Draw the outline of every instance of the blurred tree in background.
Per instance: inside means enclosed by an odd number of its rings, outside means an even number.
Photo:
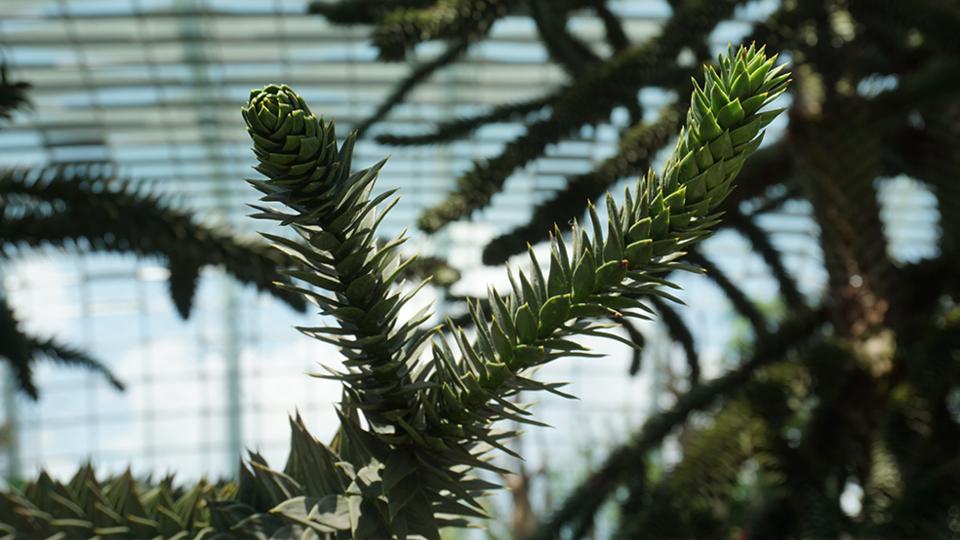
[[[132,182],[117,178],[112,166],[105,164],[81,164],[24,169],[0,168],[0,264],[36,248],[52,248],[89,253],[119,253],[164,260],[169,270],[169,292],[178,312],[183,319],[189,317],[201,270],[207,266],[219,267],[239,281],[269,292],[300,312],[306,308],[301,296],[276,288],[274,282],[288,283],[289,279],[276,271],[286,258],[265,243],[239,238],[227,231],[202,225],[189,212],[174,208],[169,202]],[[122,389],[123,385],[102,362],[82,351],[51,337],[33,335],[25,329],[5,297],[0,294],[0,356],[10,364],[20,390],[36,400],[39,394],[33,380],[33,364],[42,358],[61,364],[79,366],[102,373],[115,388]],[[0,69],[0,119],[9,120],[15,111],[29,107],[28,83],[10,81],[4,64]]]
[[[597,513],[608,502],[620,507],[617,538],[708,537],[837,537],[844,534],[874,537],[944,538],[960,535],[960,277],[960,159],[956,150],[960,141],[960,1],[784,0],[744,38],[784,52],[795,66],[786,133],[759,150],[743,170],[740,186],[725,203],[725,225],[745,236],[778,283],[786,315],[778,320],[768,315],[710,260],[695,250],[690,256],[720,288],[753,330],[753,341],[736,369],[716,379],[701,382],[695,335],[668,306],[658,301],[654,307],[687,356],[690,388],[671,408],[651,418],[628,443],[614,451],[551,516],[544,518],[534,538],[581,537],[590,534]],[[549,223],[566,223],[585,214],[587,204],[626,176],[641,174],[673,137],[690,93],[688,60],[707,61],[712,53],[707,37],[745,2],[733,0],[670,0],[671,14],[657,37],[634,44],[607,0],[344,0],[312,3],[310,9],[335,24],[368,25],[382,61],[400,61],[421,42],[444,41],[447,50],[413,69],[360,129],[364,134],[433,74],[457,62],[504,17],[532,17],[550,59],[567,73],[569,82],[527,101],[503,104],[484,113],[439,124],[430,132],[414,136],[380,133],[375,139],[388,145],[442,144],[464,139],[480,127],[500,122],[523,120],[526,129],[491,158],[476,163],[459,178],[456,191],[420,217],[419,228],[430,234],[487,206],[515,171],[544,156],[547,148],[589,126],[608,123],[615,108],[628,110],[632,124],[620,133],[619,152],[586,173],[567,178],[566,186],[533,210],[528,223],[493,240],[484,249],[483,262],[496,265],[547,237]],[[878,179],[900,175],[916,178],[935,195],[941,216],[939,250],[935,257],[904,265],[891,258],[878,201]],[[817,225],[828,284],[817,298],[804,298],[770,235],[756,220],[791,200],[807,200]],[[569,29],[571,16],[597,16],[606,31],[606,47],[594,47]],[[681,429],[681,460],[666,471],[652,466],[648,454]],[[653,115],[645,115],[637,94],[647,87],[667,90],[682,98]],[[852,485],[861,493],[858,510],[844,512],[839,498]]]

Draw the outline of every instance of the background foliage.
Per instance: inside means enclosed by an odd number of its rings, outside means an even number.
[[[299,296],[278,290],[273,283],[288,281],[276,271],[285,259],[263,243],[239,238],[226,231],[208,227],[199,223],[187,212],[173,208],[161,198],[116,176],[108,165],[77,164],[28,169],[0,168],[0,262],[30,250],[52,248],[85,252],[131,253],[137,256],[163,259],[169,270],[169,292],[179,314],[184,319],[189,316],[201,270],[207,266],[219,266],[238,280],[273,294],[296,310],[304,310],[305,302]],[[75,365],[101,372],[115,388],[123,390],[123,383],[99,361],[80,350],[49,337],[32,335],[23,329],[14,310],[4,297],[0,297],[0,355],[10,366],[20,389],[35,400],[39,395],[32,376],[32,363],[44,359],[67,365]],[[8,120],[14,111],[29,107],[29,83],[10,81],[5,64],[0,69],[0,119]]]

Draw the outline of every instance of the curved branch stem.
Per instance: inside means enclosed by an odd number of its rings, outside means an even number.
[[[489,124],[522,119],[527,115],[541,110],[551,104],[552,96],[548,95],[523,102],[499,105],[487,112],[476,116],[462,118],[440,123],[432,132],[420,135],[403,135],[381,134],[375,137],[377,143],[394,146],[409,146],[435,144],[443,143],[466,137],[476,130]]]
[[[458,60],[467,50],[470,44],[467,40],[459,40],[448,45],[445,51],[435,58],[417,67],[392,90],[388,97],[384,99],[373,114],[361,122],[356,128],[359,137],[366,133],[370,127],[381,121],[398,105],[403,102],[408,94],[437,71]]]
[[[590,521],[613,491],[626,480],[635,463],[640,460],[695,411],[703,410],[712,406],[720,399],[729,396],[741,388],[756,371],[775,362],[784,360],[783,355],[798,343],[809,338],[827,321],[826,309],[820,308],[800,315],[783,323],[778,331],[759,340],[754,348],[753,356],[737,368],[718,378],[700,385],[681,396],[671,408],[648,419],[632,441],[612,452],[601,466],[588,477],[567,499],[548,521],[541,526],[534,538],[538,540],[552,540],[560,537],[561,532],[569,528],[578,528],[580,523]]]
[[[767,333],[767,319],[747,296],[719,267],[697,250],[688,253],[687,257],[690,262],[706,270],[706,276],[714,282],[723,292],[733,305],[736,311],[742,316],[746,318],[751,325],[756,335],[761,336]]]

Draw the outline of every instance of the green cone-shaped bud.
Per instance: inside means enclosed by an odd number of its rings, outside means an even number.
[[[778,115],[780,111],[757,112],[786,91],[789,75],[782,66],[775,67],[776,56],[768,58],[763,49],[750,46],[721,56],[719,68],[707,67],[702,86],[696,81],[687,120],[687,128],[681,135],[671,160],[666,167],[664,177],[669,192],[683,186],[687,187],[684,203],[685,210],[696,215],[702,215],[725,198],[746,156],[758,147],[762,137],[761,130]],[[674,215],[680,208],[674,208]]]
[[[269,179],[266,184],[274,186],[271,191],[282,189],[293,194],[331,194],[331,188],[343,177],[340,173],[344,169],[341,158],[344,154],[337,152],[333,123],[325,123],[314,115],[301,97],[286,85],[269,85],[261,89],[252,91],[247,105],[242,108],[242,113],[254,143],[254,152],[259,162],[256,169]],[[258,186],[265,192],[264,186]]]

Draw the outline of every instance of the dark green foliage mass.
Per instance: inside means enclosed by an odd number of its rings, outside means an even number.
[[[29,99],[27,95],[29,84],[22,81],[15,82],[10,80],[8,70],[8,66],[4,63],[0,63],[0,118],[8,121],[11,117],[13,112],[19,109],[29,106]]]
[[[355,472],[346,463],[334,467],[329,450],[309,435],[299,416],[291,421],[291,457],[283,471],[270,470],[259,455],[251,453],[248,464],[242,466],[238,482],[212,483],[202,480],[187,487],[178,487],[172,475],[158,480],[135,478],[129,471],[114,477],[98,477],[91,465],[83,465],[69,482],[61,483],[44,472],[18,490],[0,493],[0,534],[9,539],[64,538],[96,538],[129,539],[134,538],[247,540],[294,539],[312,540],[327,537],[327,533],[349,526],[350,518],[327,526],[317,523],[307,526],[271,515],[268,511],[284,504],[289,513],[294,513],[292,498],[311,494],[335,486],[339,489],[355,489],[376,476],[376,471],[362,470]],[[335,499],[313,499],[313,508],[322,511],[328,509],[330,502],[337,503]],[[325,465],[335,472],[330,476],[319,478],[315,475]]]

